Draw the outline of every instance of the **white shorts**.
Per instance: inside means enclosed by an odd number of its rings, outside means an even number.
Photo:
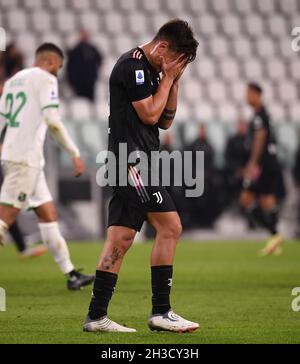
[[[6,161],[2,161],[2,165],[4,177],[0,195],[0,203],[6,205],[12,206],[19,209],[27,209],[36,208],[44,204],[44,203],[52,201],[52,197],[48,187],[43,169],[35,168],[14,162]]]

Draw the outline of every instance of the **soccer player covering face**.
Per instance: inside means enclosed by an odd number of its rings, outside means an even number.
[[[152,186],[142,179],[142,175],[135,164],[127,164],[125,170],[131,183],[125,187],[117,186],[109,206],[109,219],[106,242],[98,264],[92,297],[84,327],[85,331],[133,332],[137,330],[124,327],[110,320],[107,316],[107,309],[117,282],[118,275],[125,255],[132,244],[136,234],[141,228],[146,219],[156,231],[156,235],[151,255],[152,297],[152,311],[148,321],[149,329],[179,332],[189,332],[197,329],[199,325],[183,318],[173,312],[170,303],[170,293],[172,284],[173,264],[176,246],[182,230],[180,219],[170,196],[164,187]],[[118,154],[120,143],[127,143],[128,154],[134,151],[147,153],[159,150],[159,129],[169,129],[175,117],[180,80],[188,64],[195,59],[198,44],[189,25],[184,21],[176,19],[169,22],[160,29],[153,40],[122,55],[113,69],[110,79],[109,150],[115,154],[118,162],[122,163],[122,156]],[[151,166],[150,162],[147,167],[150,172]]]
[[[248,85],[246,97],[248,104],[254,109],[254,116],[250,123],[247,144],[249,152],[249,160],[244,173],[244,177],[243,190],[240,197],[240,204],[250,219],[255,220],[267,229],[271,236],[265,248],[258,253],[263,256],[273,254],[280,254],[282,249],[283,237],[278,232],[277,226],[278,222],[278,212],[275,192],[277,179],[280,166],[277,159],[277,154],[276,141],[270,123],[270,117],[263,103],[262,96],[263,92],[261,87],[256,84],[252,83]]]
[[[4,181],[1,189],[0,204],[0,246],[4,244],[5,236],[7,231],[15,221],[20,210],[29,208],[33,209],[38,218],[41,236],[62,272],[68,277],[67,285],[68,289],[77,290],[86,285],[92,283],[94,279],[94,275],[84,275],[75,270],[70,258],[69,251],[65,240],[62,236],[58,227],[56,210],[46,180],[43,168],[45,163],[43,149],[46,133],[48,129],[54,137],[66,150],[70,154],[74,167],[74,174],[77,178],[84,172],[84,166],[77,147],[73,142],[61,121],[59,113],[59,103],[57,74],[63,64],[63,53],[58,47],[50,43],[46,43],[37,48],[35,66],[19,72],[5,83],[3,94],[0,101],[0,132],[7,124],[7,128],[2,149],[1,158],[4,174]]]

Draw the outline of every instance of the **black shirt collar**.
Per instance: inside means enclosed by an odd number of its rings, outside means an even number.
[[[148,67],[149,67],[150,71],[156,75],[159,75],[159,71],[158,73],[156,69],[155,71],[155,69],[150,63],[144,52],[142,48],[138,47],[137,48],[142,54]]]

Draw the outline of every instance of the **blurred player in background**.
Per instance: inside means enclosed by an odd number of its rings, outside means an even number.
[[[17,219],[9,228],[9,233],[13,239],[13,241],[22,259],[37,257],[42,256],[47,250],[46,246],[38,246],[30,247],[26,244],[23,233],[17,221]],[[1,157],[2,146],[6,132],[7,128],[7,126],[5,126],[0,136],[0,155]],[[3,174],[1,166],[0,167],[0,190],[3,182]],[[1,90],[0,89],[0,98],[2,94]]]
[[[123,164],[126,177],[133,182],[122,187],[118,181],[109,207],[109,217],[107,239],[98,264],[92,297],[84,327],[84,331],[133,332],[137,331],[112,322],[107,316],[108,305],[114,291],[124,256],[133,243],[136,234],[141,228],[146,219],[155,230],[156,235],[151,256],[152,291],[152,310],[148,323],[151,330],[186,332],[195,330],[200,326],[177,315],[172,311],[170,303],[170,293],[172,284],[173,264],[177,242],[182,230],[180,219],[173,201],[165,187],[161,186],[155,187],[144,183],[137,165],[126,160]],[[172,125],[176,112],[180,78],[189,62],[195,59],[198,44],[188,23],[177,19],[164,25],[153,40],[145,45],[134,49],[122,55],[116,64],[110,77],[109,149],[116,156],[118,166],[122,165],[122,159],[119,155],[119,143],[126,143],[129,153],[145,154],[149,157],[152,151],[159,151],[159,128],[167,129]],[[145,168],[154,173],[148,157],[149,162]],[[159,72],[163,72],[160,80]]]
[[[75,176],[79,177],[84,171],[84,165],[80,158],[79,150],[70,137],[61,121],[58,109],[59,105],[57,74],[63,63],[63,53],[58,47],[50,43],[46,43],[37,48],[35,67],[20,71],[6,82],[0,102],[0,123],[1,131],[8,124],[3,144],[1,158],[4,174],[4,179],[1,191],[0,202],[0,245],[4,245],[5,236],[10,226],[14,223],[19,212],[26,207],[34,210],[38,218],[42,240],[46,245],[63,273],[68,277],[67,285],[68,289],[75,290],[93,282],[95,276],[89,275],[84,275],[75,269],[70,259],[69,251],[65,240],[61,235],[57,221],[57,213],[46,180],[43,168],[45,163],[43,149],[47,128],[59,143],[68,151],[73,161]]]
[[[248,124],[245,120],[241,119],[237,121],[236,129],[236,133],[227,140],[225,155],[226,161],[226,170],[228,177],[228,182],[231,190],[232,198],[235,202],[241,193],[243,178],[243,172],[249,158],[249,153],[247,149],[246,144],[248,132]]]
[[[278,233],[278,210],[275,192],[276,192],[276,183],[280,167],[278,162],[276,141],[272,130],[270,117],[263,103],[263,90],[258,84],[250,83],[247,88],[247,92],[246,96],[247,102],[254,111],[254,116],[250,123],[247,141],[246,141],[249,152],[249,159],[244,172],[243,190],[240,197],[240,203],[246,214],[258,222],[267,229],[271,236],[265,248],[260,251],[260,255],[280,254],[283,241],[282,235]]]

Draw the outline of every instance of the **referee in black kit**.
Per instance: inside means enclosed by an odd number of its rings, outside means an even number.
[[[87,317],[84,323],[84,331],[95,332],[135,332],[136,330],[119,325],[107,317],[107,309],[115,287],[124,256],[133,243],[136,234],[140,229],[146,219],[157,231],[151,255],[152,309],[148,322],[149,329],[179,332],[191,332],[198,328],[199,324],[187,320],[174,313],[170,304],[170,293],[172,284],[173,262],[177,243],[182,231],[181,222],[171,197],[163,186],[152,186],[142,179],[142,171],[126,161],[125,167],[127,186],[122,186],[120,174],[109,207],[109,219],[106,242],[98,264],[92,297]],[[172,124],[176,113],[179,81],[188,64],[195,60],[198,44],[188,23],[179,19],[174,19],[162,26],[153,40],[122,55],[117,62],[110,76],[109,152],[113,152],[119,165],[123,163],[119,150],[120,144],[127,145],[128,155],[132,152],[150,157],[150,153],[159,150],[159,128],[168,129]],[[151,162],[145,167],[152,171]]]
[[[278,211],[276,197],[276,183],[279,174],[280,168],[277,156],[277,148],[276,141],[271,124],[270,117],[263,103],[263,91],[260,85],[254,83],[250,83],[247,88],[247,92],[246,96],[247,102],[254,110],[254,116],[250,123],[247,141],[247,147],[249,151],[249,160],[245,170],[243,188],[240,199],[241,205],[247,215],[258,222],[267,229],[271,236],[265,248],[258,253],[263,256],[273,254],[280,254],[282,249],[283,237],[278,231],[277,227],[278,223]]]

